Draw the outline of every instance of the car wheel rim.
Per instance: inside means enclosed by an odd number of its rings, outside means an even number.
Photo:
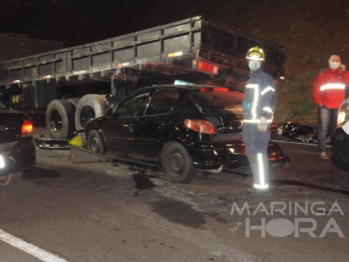
[[[171,167],[174,172],[178,174],[180,174],[182,173],[183,165],[183,157],[179,152],[175,152],[177,153],[172,154],[171,161]]]
[[[100,142],[98,138],[94,136],[91,140],[91,150],[94,152],[99,152],[100,144]]]

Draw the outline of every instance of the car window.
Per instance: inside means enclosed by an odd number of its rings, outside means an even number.
[[[116,111],[117,116],[120,117],[140,116],[143,115],[144,110],[149,98],[149,92],[145,93],[139,94],[129,99],[125,102],[120,105],[119,106]]]
[[[206,112],[210,112],[219,111],[221,115],[225,115],[234,114],[238,118],[242,118],[242,107],[241,105],[243,97],[243,94],[239,92],[229,91],[224,92],[220,91],[214,91],[210,89],[202,89],[205,91],[197,90],[191,95],[195,103],[200,110]]]
[[[7,105],[0,100],[0,109],[7,109],[8,108]]]
[[[150,102],[146,110],[145,115],[156,115],[165,114],[171,112],[172,110],[176,104],[179,98],[179,93],[175,91],[160,90],[155,93],[152,97]]]

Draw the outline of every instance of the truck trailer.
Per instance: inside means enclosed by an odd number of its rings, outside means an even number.
[[[111,107],[140,87],[161,84],[172,84],[176,81],[180,83],[207,84],[221,86],[241,92],[248,77],[249,71],[245,57],[248,49],[257,45],[264,49],[266,56],[266,61],[263,66],[264,71],[272,75],[275,80],[283,79],[285,55],[283,46],[242,32],[216,22],[204,20],[201,16],[197,16],[144,30],[88,44],[65,48],[30,56],[6,61],[0,63],[0,90],[17,90],[16,95],[12,95],[9,100],[10,105],[18,110],[34,112],[42,112],[45,116],[46,127],[52,139],[70,139],[76,130],[82,130],[88,121],[103,115],[107,107]]]

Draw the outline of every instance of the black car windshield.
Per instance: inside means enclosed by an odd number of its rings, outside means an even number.
[[[215,113],[219,112],[219,114],[223,115],[227,115],[234,114],[236,118],[242,118],[242,107],[241,105],[243,97],[242,93],[231,91],[214,91],[214,89],[207,89],[198,89],[192,94],[192,98],[199,109],[205,114]]]

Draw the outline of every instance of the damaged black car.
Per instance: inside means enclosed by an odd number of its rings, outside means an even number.
[[[165,85],[142,88],[136,91],[129,97],[107,112],[105,116],[90,121],[85,128],[88,149],[101,154],[110,154],[118,159],[133,162],[164,167],[168,176],[175,182],[188,183],[194,178],[197,170],[216,173],[221,172],[224,167],[230,169],[248,165],[244,144],[242,140],[241,126],[242,122],[242,109],[241,104],[243,97],[243,93],[222,87]],[[290,160],[276,143],[270,142],[268,149],[269,164],[286,163]]]

